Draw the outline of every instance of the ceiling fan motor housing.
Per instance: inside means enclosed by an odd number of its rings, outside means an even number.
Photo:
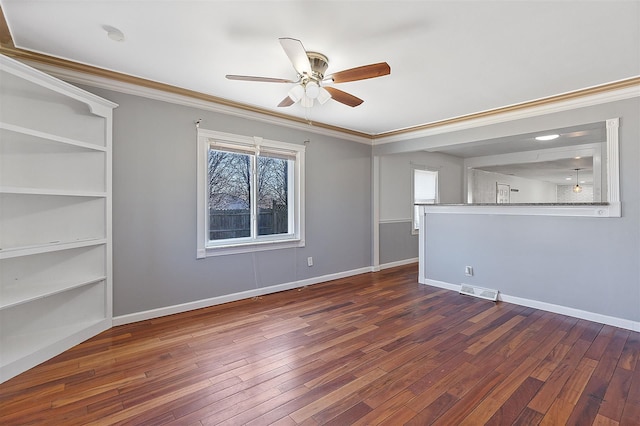
[[[327,56],[317,52],[308,51],[307,54],[311,68],[312,74],[311,78],[317,81],[322,81],[325,73],[328,67],[329,63]]]

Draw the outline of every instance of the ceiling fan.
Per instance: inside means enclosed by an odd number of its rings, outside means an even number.
[[[293,38],[279,38],[280,43],[298,75],[296,80],[277,78],[237,75],[226,75],[227,79],[233,80],[280,83],[294,83],[295,85],[277,107],[288,107],[299,101],[302,106],[306,108],[312,107],[315,99],[322,105],[331,98],[350,107],[355,107],[361,104],[363,100],[344,91],[325,85],[331,83],[339,83],[355,81],[378,77],[390,74],[390,66],[385,62],[366,65],[341,71],[325,76],[329,63],[327,56],[318,52],[306,51],[301,41]]]

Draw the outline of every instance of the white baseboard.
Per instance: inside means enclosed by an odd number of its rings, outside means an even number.
[[[640,332],[640,322],[605,315],[564,306],[528,299],[506,295],[500,293],[498,299],[506,302],[538,309],[574,317],[621,328],[633,331]]]
[[[278,292],[302,287],[319,283],[366,273],[373,272],[373,267],[365,267],[356,269],[302,280],[230,294],[155,309],[118,316],[113,318],[113,326],[117,326],[184,312],[230,302]]]
[[[533,308],[564,315],[625,329],[633,331],[640,332],[640,322],[596,313],[550,303],[503,294],[499,293],[497,300]],[[436,280],[426,279],[419,279],[419,283],[458,292],[461,286]]]
[[[396,261],[387,263],[380,265],[379,264],[378,270],[388,269],[390,268],[407,265],[410,264],[418,263],[419,259],[418,257],[414,258],[413,258]]]
[[[427,279],[419,279],[419,283],[449,290],[458,292],[460,288],[460,285],[456,285],[445,282],[435,280]]]

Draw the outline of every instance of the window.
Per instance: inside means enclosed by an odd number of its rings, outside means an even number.
[[[433,204],[437,202],[438,196],[438,172],[414,168],[413,171],[413,203],[429,203]],[[413,207],[413,234],[417,233],[419,226],[419,207],[414,204]]]
[[[278,248],[304,246],[304,146],[268,140],[257,137],[240,136],[198,129],[198,258],[217,255]]]

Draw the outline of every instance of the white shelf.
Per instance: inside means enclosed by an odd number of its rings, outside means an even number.
[[[55,356],[108,329],[112,326],[112,322],[110,318],[105,318],[101,320],[87,321],[77,323],[78,327],[69,327],[65,329],[57,329],[61,333],[67,333],[53,337],[49,335],[45,336],[47,344],[35,347],[27,345],[21,337],[21,341],[16,343],[15,350],[13,347],[6,352],[12,359],[0,358],[0,383],[5,381],[37,365],[50,359]],[[5,339],[9,344],[13,344],[16,338]],[[37,334],[34,338],[41,337]]]
[[[36,138],[40,140],[55,142],[85,149],[94,150],[103,152],[107,152],[107,147],[93,144],[44,132],[23,127],[0,121],[0,141],[4,139],[6,133],[11,132],[31,138]]]
[[[109,152],[82,148],[66,144],[56,144],[45,140],[32,138],[27,143],[14,133],[3,131],[0,135],[4,140],[0,144],[0,181],[4,187],[13,188],[39,188],[46,191],[62,191],[100,193],[106,191],[106,162]]]
[[[29,195],[42,195],[63,196],[82,197],[103,198],[107,197],[107,192],[65,190],[53,189],[33,188],[9,186],[0,186],[0,193],[8,194]]]
[[[112,227],[111,223],[112,110],[117,105],[0,54],[0,188],[0,383],[5,381],[51,358],[110,327],[112,323]]]
[[[44,329],[38,332],[25,335],[20,335],[5,339],[3,352],[3,356],[0,362],[3,367],[11,364],[22,358],[25,353],[32,353],[52,345],[61,339],[61,336],[71,336],[104,321],[104,319],[99,319],[83,322],[77,322],[67,325],[57,327],[53,329]]]
[[[32,129],[43,133],[50,134],[103,146],[107,146],[105,135],[110,125],[110,112],[107,105],[94,102],[98,98],[93,95],[83,99],[78,96],[69,96],[72,92],[67,92],[61,87],[55,87],[43,82],[39,75],[32,74],[26,74],[20,70],[16,70],[16,63],[5,63],[6,59],[2,56],[0,63],[1,78],[3,83],[0,87],[0,95],[3,99],[3,104],[8,106],[2,110],[2,121],[17,126]],[[74,87],[75,91],[79,94],[80,89]]]
[[[0,248],[0,259],[6,259],[58,251],[84,247],[96,246],[106,244],[107,240],[103,238],[95,238],[91,239],[88,239],[72,241],[54,241],[44,244],[28,246],[5,248]]]
[[[93,284],[105,280],[107,276],[99,276],[73,282],[63,281],[51,281],[34,285],[16,286],[5,289],[0,294],[0,310],[9,308],[67,291],[75,289],[84,286]]]

